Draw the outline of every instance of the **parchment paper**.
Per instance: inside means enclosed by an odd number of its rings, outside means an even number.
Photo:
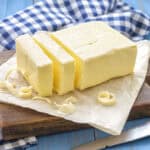
[[[66,114],[59,112],[56,108],[44,101],[36,100],[26,100],[18,98],[8,93],[0,92],[0,101],[6,103],[14,104],[23,107],[29,108],[35,110],[39,112],[45,113],[56,116],[62,117],[68,120],[79,123],[86,123],[92,126],[111,134],[116,135],[120,134],[123,128],[128,116],[133,104],[144,81],[148,66],[148,62],[150,54],[150,43],[147,41],[142,41],[137,43],[138,47],[138,51],[135,68],[134,74],[119,78],[111,80],[99,85],[89,89],[82,91],[77,90],[72,93],[67,94],[63,96],[59,96],[55,94],[51,96],[51,100],[60,103],[64,101],[68,96],[73,96],[77,97],[78,101],[76,105],[76,111],[72,114]],[[102,106],[96,102],[98,92],[102,91],[104,90],[110,91],[115,94],[117,101],[116,105],[110,107]],[[5,73],[8,69],[16,66],[16,57],[14,57],[9,59],[6,63],[0,66],[0,80],[4,79]],[[19,76],[14,75],[16,79],[20,82],[19,80]],[[20,84],[24,84],[22,80]]]

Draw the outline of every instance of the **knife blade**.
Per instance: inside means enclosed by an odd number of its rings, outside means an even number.
[[[128,129],[130,130],[125,131],[121,134],[117,136],[112,136],[96,140],[87,144],[84,144],[79,146],[73,149],[76,150],[97,150],[104,149],[104,148],[113,146],[121,144],[126,143],[137,140],[143,138],[150,136],[150,122],[148,122],[144,124],[134,128]]]

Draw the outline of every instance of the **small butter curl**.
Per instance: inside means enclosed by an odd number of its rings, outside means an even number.
[[[71,113],[75,112],[76,108],[75,103],[77,103],[77,99],[75,97],[71,96],[67,98],[66,98],[63,104],[56,104],[58,103],[54,102],[55,107],[61,112],[65,113],[66,114],[73,114]]]
[[[41,100],[45,101],[49,104],[51,104],[52,103],[50,98],[38,96],[35,96],[31,99],[36,100]]]
[[[105,106],[111,106],[115,104],[116,103],[116,99],[114,94],[107,91],[102,91],[98,94],[97,101],[97,102]]]
[[[26,86],[20,87],[18,90],[16,87],[16,83],[12,82],[8,80],[12,72],[16,71],[18,69],[14,68],[11,68],[13,69],[9,69],[6,73],[5,75],[5,79],[4,81],[0,81],[0,88],[4,89],[8,91],[13,95],[17,97],[27,99],[27,98],[31,98],[32,96],[32,87],[30,86]]]

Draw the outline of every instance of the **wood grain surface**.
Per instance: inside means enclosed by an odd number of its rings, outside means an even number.
[[[75,130],[77,131],[66,132],[58,134],[49,135],[41,136],[37,137],[38,143],[38,144],[31,147],[29,147],[25,150],[69,150],[81,144],[83,144],[94,141],[94,140],[108,136],[103,132],[94,128],[87,128],[89,129]],[[43,1],[41,0],[10,0],[0,0],[1,3],[0,8],[0,19],[2,19],[8,15],[11,15],[19,10],[23,9],[30,5],[35,4],[32,2],[39,1]],[[107,150],[149,150],[150,148],[150,137],[144,139],[117,146],[111,148],[107,148]],[[149,2],[148,0],[122,0],[128,3],[135,8],[141,10],[149,15],[150,15],[150,11]],[[128,121],[124,129],[125,130],[129,128],[132,128],[138,125],[144,124],[145,122],[150,121],[149,117],[144,119],[140,119],[132,121]],[[150,40],[150,34],[145,38]]]
[[[89,126],[90,125],[82,124],[77,124],[70,121],[65,120],[61,118],[56,117],[40,113],[32,110],[11,105],[2,103],[0,103],[0,119],[1,137],[0,135],[1,140],[7,140],[19,138],[28,136],[33,135],[41,135],[57,133],[65,131],[67,131],[84,128],[88,128]],[[150,69],[147,74],[146,82],[145,82],[137,99],[130,114],[129,119],[135,119],[150,116],[150,88],[148,84],[150,83]],[[0,53],[0,64],[4,63],[8,58],[14,54],[14,51],[6,51]]]

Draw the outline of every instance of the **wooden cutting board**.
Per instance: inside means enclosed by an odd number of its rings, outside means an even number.
[[[70,121],[64,120],[64,119],[44,114],[28,109],[23,108],[16,106],[11,105],[2,103],[0,103],[0,140],[8,140],[15,139],[23,137],[35,135],[39,135],[52,134],[60,132],[73,130],[78,129],[91,127],[89,125],[83,124],[77,124]],[[150,67],[144,84],[134,105],[130,114],[129,119],[134,119],[146,117],[150,116],[150,85],[149,87],[150,81]],[[15,53],[14,51],[6,51],[0,53],[0,64],[4,63],[7,59]]]

